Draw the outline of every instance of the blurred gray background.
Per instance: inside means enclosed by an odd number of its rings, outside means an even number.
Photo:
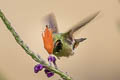
[[[120,80],[120,26],[118,25],[120,21],[120,1],[116,0],[0,0],[0,8],[5,14],[15,29],[19,34],[23,40],[27,43],[34,52],[38,53],[46,60],[47,60],[48,54],[45,50],[43,46],[43,42],[41,36],[42,30],[45,25],[43,21],[44,16],[52,12],[55,13],[57,20],[60,32],[64,32],[71,28],[71,26],[75,25],[76,24],[84,18],[95,12],[100,10],[101,12],[92,22],[85,26],[85,28],[76,33],[75,37],[77,38],[84,37],[88,38],[87,40],[82,43],[81,42],[79,46],[75,51],[75,55],[69,58],[61,58],[61,60],[58,60],[57,63],[59,67],[62,71],[67,72],[72,76],[74,80]],[[57,80],[60,78],[57,74],[53,77],[48,79],[44,73],[43,71],[42,71],[37,74],[34,73],[33,69],[34,67],[37,63],[28,56],[24,51],[15,41],[13,37],[9,31],[6,28],[1,19],[0,22],[0,80]]]

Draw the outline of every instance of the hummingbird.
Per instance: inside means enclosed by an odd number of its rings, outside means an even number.
[[[42,35],[43,40],[44,44],[44,47],[50,55],[52,54],[58,58],[59,59],[62,57],[69,57],[73,55],[74,55],[74,50],[78,47],[79,43],[84,41],[88,38],[81,38],[75,39],[73,35],[73,34],[84,26],[91,22],[99,13],[100,12],[97,12],[93,14],[80,21],[79,23],[75,25],[70,29],[67,31],[63,33],[61,33],[59,32],[57,22],[54,14],[52,13],[46,16],[46,20],[48,24],[47,26],[46,24],[46,28]]]

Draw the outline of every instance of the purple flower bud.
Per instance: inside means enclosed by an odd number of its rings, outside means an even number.
[[[47,69],[47,67],[42,65],[43,64],[37,64],[36,66],[35,64],[34,71],[36,73],[37,73],[43,69],[44,68],[45,68],[44,71],[48,78],[53,76],[54,74],[55,73]],[[53,56],[49,56],[48,59],[49,62],[53,62],[53,63],[56,67],[57,69],[56,62],[55,64],[56,58]]]
[[[56,59],[53,55],[52,60],[54,64],[56,61]]]
[[[48,75],[47,76],[48,78],[53,76],[55,74],[51,72],[46,74]]]
[[[54,74],[54,73],[47,69],[44,70],[44,71],[48,78],[53,76]]]
[[[41,64],[37,64],[36,66],[35,64],[34,71],[36,73],[37,73],[43,69],[45,67]]]
[[[52,62],[53,61],[53,57],[51,56],[49,56],[48,59],[49,62]]]
[[[51,62],[55,63],[56,59],[54,56],[49,56],[48,59],[49,62]]]
[[[44,71],[46,74],[50,72],[50,70],[46,69]]]

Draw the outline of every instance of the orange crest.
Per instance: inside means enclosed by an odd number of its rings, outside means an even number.
[[[46,28],[43,34],[42,35],[43,41],[44,43],[44,47],[50,55],[51,54],[53,53],[53,46],[54,48],[53,43],[52,30],[47,27],[49,26],[46,26]]]

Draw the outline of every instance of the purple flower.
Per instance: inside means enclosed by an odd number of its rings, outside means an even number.
[[[41,64],[37,64],[36,66],[35,64],[34,71],[36,73],[37,73],[43,69],[44,68],[45,68],[44,71],[48,78],[53,76],[55,74],[46,68],[48,67],[46,67]]]
[[[53,76],[55,74],[51,72],[52,73],[47,73],[47,76],[48,78]]]
[[[56,62],[56,58],[54,57],[52,59],[54,64]]]
[[[46,74],[50,72],[50,70],[46,69],[44,71]]]
[[[53,76],[54,74],[54,73],[47,69],[44,70],[44,71],[48,78]]]
[[[37,73],[43,69],[45,67],[41,64],[37,64],[36,66],[35,64],[34,71],[36,73]]]
[[[46,68],[48,67],[46,67],[41,64],[37,64],[36,66],[35,64],[34,71],[36,73],[37,73],[43,69],[44,67],[44,71],[48,78],[53,76],[54,74],[54,72],[51,72],[51,71]],[[55,62],[56,62],[56,58],[54,56],[50,56],[49,55],[48,60],[51,64],[52,61],[54,65],[57,70],[57,66]]]
[[[52,62],[53,60],[53,56],[49,56],[48,59],[49,62]]]
[[[51,62],[55,63],[56,59],[54,56],[49,56],[48,59],[49,62]]]
[[[49,56],[48,59],[50,66],[52,61],[54,65],[57,70],[56,59],[54,56]]]

